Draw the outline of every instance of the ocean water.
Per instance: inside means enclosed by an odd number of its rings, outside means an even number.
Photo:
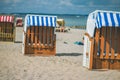
[[[53,16],[57,16],[57,18],[62,19],[66,20],[65,21],[65,26],[72,27],[73,27],[76,26],[74,27],[78,26],[79,27],[80,26],[85,27],[86,26],[87,18],[89,16],[85,15],[74,15],[60,14],[52,14]],[[13,14],[18,17],[23,17],[24,18],[26,14],[29,14],[27,13],[21,13],[17,14]],[[37,15],[52,15],[50,14],[38,14],[37,12]],[[33,13],[32,12],[32,14],[33,14]]]
[[[61,18],[65,20],[65,26],[71,26],[69,27],[76,26],[84,26],[85,27],[86,26],[87,18],[89,16],[85,15],[61,15],[63,16],[58,15],[58,18]]]

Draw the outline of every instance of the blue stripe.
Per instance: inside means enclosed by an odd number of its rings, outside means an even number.
[[[43,23],[40,25],[44,27],[44,20],[42,16],[41,18],[41,22]]]
[[[32,25],[35,26],[35,18],[36,17],[32,16]]]
[[[104,12],[104,13],[105,25],[106,27],[109,26],[107,15],[108,14]]]
[[[46,21],[46,26],[48,27],[49,26],[48,23],[48,17],[45,17]]]
[[[50,17],[50,21],[51,25],[49,26],[53,26],[52,19],[52,17]]]
[[[98,17],[96,17],[96,21],[97,21],[96,27],[99,27],[99,24]]]
[[[101,17],[100,12],[98,12],[99,20],[99,24],[98,28],[101,28],[102,26],[102,21]]]
[[[30,26],[30,16],[28,16],[27,21],[27,26]]]
[[[115,27],[115,23],[113,15],[113,13],[110,13],[110,17],[112,22],[112,26]]]
[[[40,26],[39,16],[37,16],[37,26]]]
[[[120,14],[116,14],[117,19],[119,27],[120,27]]]
[[[55,25],[54,26],[56,27],[56,17],[54,17],[55,19],[54,18],[54,23]]]
[[[53,26],[53,27],[56,26],[56,17],[50,16],[49,17],[45,17],[45,16],[34,16],[34,15],[27,16],[26,20],[27,20],[26,24],[27,24],[27,26],[51,26],[51,27]],[[46,18],[44,19],[44,18]],[[54,19],[53,19],[54,18]],[[45,21],[44,20],[45,20]],[[54,21],[53,21],[54,20]],[[46,23],[45,22],[46,22]],[[45,25],[46,24],[46,25]]]

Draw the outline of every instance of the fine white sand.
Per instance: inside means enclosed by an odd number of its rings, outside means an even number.
[[[76,41],[81,41],[82,43],[82,39],[85,31],[84,30],[72,29],[71,30],[71,31],[67,33],[65,33],[57,32],[57,42],[56,46],[57,50],[56,52],[56,56],[45,57],[39,56],[26,56],[22,54],[22,43],[1,42],[0,43],[0,80],[120,80],[120,71],[118,70],[112,70],[102,71],[92,70],[92,71],[87,69],[82,66],[83,50],[83,45],[77,45],[73,43]]]

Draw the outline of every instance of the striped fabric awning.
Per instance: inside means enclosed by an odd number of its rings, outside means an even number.
[[[106,11],[97,10],[89,14],[87,21],[87,26],[86,30],[87,28],[87,34],[88,32],[90,36],[93,37],[95,29],[95,28],[108,27],[120,27],[120,12]]]
[[[108,26],[114,27],[118,27],[119,26],[120,28],[120,13],[115,13],[111,12],[107,13],[109,12],[97,12],[96,19],[96,25],[99,29],[100,28],[103,26],[109,27]]]
[[[27,26],[46,26],[49,27],[47,26],[51,27],[55,27],[56,25],[56,21],[57,17],[56,16],[52,16],[38,15],[27,15],[26,18],[27,23],[26,21]]]
[[[13,23],[14,21],[14,16],[1,16],[0,14],[0,22],[9,22]]]

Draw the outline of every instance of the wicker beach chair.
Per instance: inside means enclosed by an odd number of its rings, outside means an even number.
[[[87,24],[87,28],[86,33],[84,37],[84,47],[83,62],[83,66],[84,66],[90,69],[120,69],[120,12],[107,11],[103,11],[97,10],[97,11],[90,13],[88,17]]]
[[[14,23],[14,16],[8,15],[0,15],[0,41],[14,41],[14,36],[15,38],[14,33],[14,28],[15,30]]]
[[[55,55],[56,53],[56,35],[54,33],[54,28],[56,25],[56,16],[47,16],[43,15],[45,16],[39,15],[27,15],[25,18],[24,34],[22,35],[24,35],[23,42],[23,53],[26,54],[39,55],[44,56]]]

